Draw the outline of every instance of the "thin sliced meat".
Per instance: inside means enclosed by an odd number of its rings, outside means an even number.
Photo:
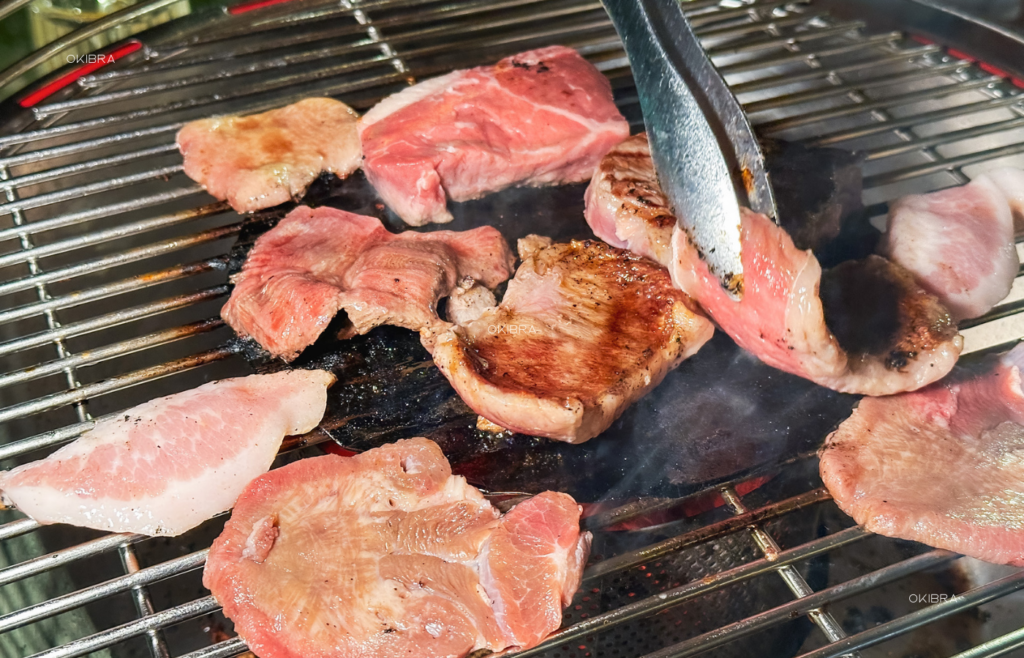
[[[108,531],[170,536],[181,534],[220,512],[230,509],[247,483],[270,468],[284,437],[314,430],[325,412],[327,388],[335,378],[328,372],[298,370],[211,382],[191,390],[147,402],[101,422],[74,442],[43,459],[0,474],[0,489],[5,500],[40,523],[66,523]]]
[[[697,351],[714,333],[710,321],[690,308],[690,299],[672,286],[668,272],[652,261],[593,240],[551,245],[550,239],[532,236],[520,241],[519,250],[523,260],[502,302],[465,326],[456,326],[438,339],[434,351],[434,360],[467,405],[490,422],[514,431],[576,443],[592,438],[607,428],[628,406],[659,384],[668,372]]]
[[[375,658],[464,656],[477,649],[501,650],[534,646],[560,625],[562,608],[579,584],[591,536],[579,531],[580,507],[567,495],[547,492],[519,504],[503,518],[477,490],[455,475],[437,445],[419,437],[383,446],[350,458],[331,455],[299,461],[259,477],[246,489],[220,537],[212,545],[203,578],[242,638],[260,658],[305,658],[312,656]]]
[[[879,249],[889,258],[909,270],[923,288],[934,295],[959,319],[982,316],[1007,295],[1020,267],[1014,239],[1014,204],[1019,215],[1024,192],[1024,170],[1006,168],[989,175],[982,175],[968,184],[927,194],[906,196],[891,204],[885,235]]]
[[[864,398],[853,414],[827,440],[820,453],[821,476],[839,507],[868,529],[883,535],[922,542],[991,562],[1024,566],[1024,411],[1024,393],[1021,388],[1021,368],[1024,364],[1024,347],[1019,346],[979,374],[960,372],[919,391],[881,398]]]
[[[628,124],[615,107],[609,81],[573,49],[555,46],[504,58],[496,66],[457,71],[416,85],[383,100],[366,114],[360,124],[365,174],[387,205],[409,224],[443,223],[453,220],[445,201],[467,201],[516,184],[538,186],[587,180],[605,151],[629,135]]]
[[[795,143],[767,140],[763,145],[783,227],[800,247],[818,251],[830,247],[844,226],[843,219],[861,207],[862,182],[859,155],[835,148],[809,148]],[[595,235],[614,246],[628,249],[668,267],[671,261],[671,239],[676,220],[658,182],[646,133],[640,133],[625,140],[607,153],[598,166],[585,195],[585,216]]]
[[[877,256],[843,265],[828,281],[829,308],[825,308],[818,290],[822,283],[822,269],[811,252],[797,249],[788,235],[765,216],[743,209],[741,231],[744,273],[742,300],[734,301],[713,277],[684,231],[674,229],[672,274],[675,284],[692,296],[720,327],[741,346],[766,363],[838,391],[871,395],[886,395],[919,388],[942,378],[955,364],[963,343],[947,311],[930,295],[919,288],[905,270]],[[827,321],[830,315],[850,323],[837,333],[860,339],[846,342],[853,350],[845,349]]]
[[[229,202],[236,211],[249,212],[299,199],[322,171],[345,177],[360,166],[362,155],[357,126],[358,115],[345,104],[328,98],[309,98],[283,108],[248,116],[224,116],[190,122],[178,132],[177,143],[184,159],[184,173],[205,187],[212,196]]]
[[[258,239],[240,273],[234,277],[235,289],[220,314],[238,334],[252,337],[272,354],[289,360],[315,341],[339,310],[344,309],[352,326],[349,335],[362,334],[383,323],[419,331],[429,347],[433,336],[449,326],[437,316],[437,303],[459,285],[470,286],[474,280],[491,289],[511,276],[514,258],[501,233],[489,226],[462,232],[445,231],[391,234],[378,219],[326,207],[314,209],[302,206],[289,213],[278,225]]]
[[[615,247],[627,249],[667,267],[671,261],[671,239],[676,220],[657,180],[646,132],[627,139],[607,153],[595,172],[585,194],[585,217],[596,236]]]

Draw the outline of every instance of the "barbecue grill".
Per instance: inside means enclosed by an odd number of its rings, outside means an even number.
[[[72,64],[4,102],[0,118],[0,455],[4,468],[40,457],[76,437],[98,419],[143,401],[216,379],[250,372],[217,314],[228,292],[229,254],[243,220],[183,175],[173,136],[183,122],[216,113],[257,112],[314,95],[333,95],[363,112],[382,97],[426,77],[556,42],[578,49],[611,79],[619,106],[637,131],[642,122],[626,58],[600,3],[592,0],[247,0],[234,6],[192,14],[109,47],[101,66]],[[1020,610],[1024,571],[984,566],[944,551],[870,535],[837,511],[817,477],[816,457],[805,454],[741,473],[682,499],[644,499],[603,507],[586,521],[596,536],[594,555],[562,628],[543,645],[516,655],[582,657],[800,654],[804,657],[894,655],[970,657],[1024,655],[1024,617]],[[1024,164],[1024,41],[1001,29],[922,0],[695,0],[684,3],[688,16],[761,135],[862,150],[867,216],[884,216],[887,199],[959,184],[994,164]],[[0,654],[64,658],[87,655],[222,658],[246,651],[199,580],[206,552],[224,517],[172,541],[40,525],[5,511],[0,529]],[[1010,297],[986,316],[965,325],[966,354],[1002,350],[1024,335],[1024,280],[1019,278]],[[0,75],[0,88],[54,54],[63,54],[92,35],[168,6],[168,0],[145,0],[59,40]],[[321,431],[286,442],[284,459],[317,451],[330,436]]]

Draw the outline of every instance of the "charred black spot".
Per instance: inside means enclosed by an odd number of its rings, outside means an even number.
[[[884,268],[874,266],[872,261],[850,261],[824,272],[822,276],[820,292],[826,324],[845,351],[855,354],[885,354],[899,341],[901,329],[901,300],[903,293],[901,286],[889,276]],[[896,361],[895,351],[888,358]]]

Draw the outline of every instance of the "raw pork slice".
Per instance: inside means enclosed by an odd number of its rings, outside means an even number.
[[[463,232],[441,231],[427,233],[405,232],[396,235],[387,231],[378,219],[326,207],[312,209],[301,205],[286,216],[278,225],[258,239],[240,273],[234,277],[235,289],[220,314],[240,335],[253,337],[273,355],[290,360],[316,339],[340,309],[347,311],[353,334],[362,334],[383,323],[420,331],[426,345],[430,345],[432,335],[448,328],[436,313],[437,302],[461,284],[467,288],[476,280],[489,289],[506,280],[513,271],[514,258],[501,233],[489,226]]]
[[[556,46],[510,56],[493,66],[462,70],[415,85],[382,101],[365,115],[360,125],[366,175],[386,204],[410,225],[452,221],[445,197],[464,202],[516,184],[538,186],[586,180],[607,150],[630,134],[628,124],[614,105],[610,84],[596,69],[572,49]]]
[[[184,173],[205,187],[212,196],[229,202],[236,211],[245,212],[271,207],[299,198],[318,175],[325,171],[343,178],[360,166],[362,154],[357,127],[357,114],[345,104],[328,98],[310,98],[282,108],[251,116],[224,116],[190,122],[179,131],[176,142],[184,158]]]
[[[915,392],[888,397],[863,399],[851,417],[828,438],[820,453],[820,475],[840,508],[869,530],[888,536],[921,542],[992,562],[1024,566],[1024,409],[1024,393],[1021,388],[1021,368],[1024,364],[1024,346],[1018,346],[980,374],[957,372],[945,380]]]
[[[1014,205],[1020,206],[1020,200],[1024,195],[1024,170],[1006,168],[977,178],[968,184],[927,194],[903,197],[891,205],[881,250],[889,258],[911,271],[921,286],[941,300],[958,319],[980,317],[1007,296],[1020,266],[1014,239]]]
[[[44,459],[0,474],[0,488],[5,503],[13,505],[40,523],[65,523],[107,531],[169,536],[181,534],[220,512],[230,509],[243,489],[254,477],[268,471],[285,436],[305,433],[315,428],[326,410],[326,388],[335,380],[332,374],[322,371],[299,370],[211,382],[198,388],[147,402],[99,423],[78,439]]]
[[[519,504],[503,517],[465,478],[454,475],[436,443],[418,437],[373,449],[354,457],[331,455],[302,460],[261,476],[247,487],[220,537],[212,545],[203,578],[240,635],[260,658],[304,658],[315,656],[339,658],[462,657],[475,650],[532,647],[561,625],[561,611],[578,587],[590,544],[590,533],[579,533],[580,506],[565,494],[546,492]]]
[[[930,295],[920,289],[906,271],[876,255],[864,261],[849,261],[827,274],[822,292],[830,305],[824,307],[819,288],[823,282],[821,266],[811,252],[797,249],[786,232],[766,217],[743,208],[741,231],[744,289],[741,301],[734,301],[713,277],[684,231],[676,229],[673,236],[672,280],[692,296],[722,329],[740,345],[770,365],[841,392],[881,396],[916,389],[942,378],[955,364],[963,343],[947,311]]]
[[[710,321],[692,309],[688,297],[674,288],[667,272],[652,261],[593,240],[551,245],[550,239],[531,236],[520,241],[519,251],[523,261],[500,304],[464,326],[457,326],[439,338],[434,350],[434,360],[467,405],[490,422],[514,431],[576,443],[590,439],[606,429],[629,405],[660,384],[667,372],[697,351],[714,334]]]

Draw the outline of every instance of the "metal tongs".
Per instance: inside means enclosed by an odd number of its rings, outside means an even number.
[[[740,205],[776,219],[776,208],[761,149],[742,108],[706,54],[677,0],[602,0],[625,47],[634,76],[659,181],[671,205],[679,227],[689,235],[712,272],[735,299],[743,292],[743,271],[740,236]]]

